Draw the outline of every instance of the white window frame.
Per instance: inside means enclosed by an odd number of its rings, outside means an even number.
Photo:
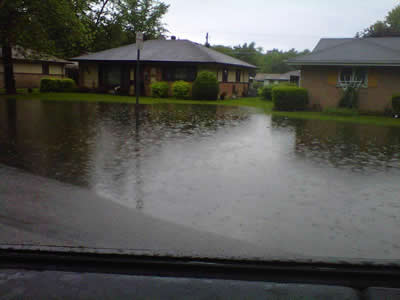
[[[345,67],[341,69],[340,70],[338,73],[338,85],[340,88],[342,82],[341,80],[341,76],[342,72],[346,69],[350,69],[351,68],[352,70],[351,80],[350,83],[356,83],[357,81],[353,79],[355,79],[356,73],[358,69],[362,69],[365,70],[365,74],[366,74],[364,83],[359,87],[364,88],[368,88],[368,78],[369,70],[366,68],[360,67]]]

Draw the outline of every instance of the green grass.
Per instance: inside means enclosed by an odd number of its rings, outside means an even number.
[[[209,101],[187,100],[179,100],[171,98],[163,98],[141,97],[140,104],[159,104],[163,103],[184,104],[215,105],[240,106],[256,107],[269,114],[297,119],[311,119],[329,121],[346,122],[362,124],[369,124],[383,126],[400,126],[400,119],[389,118],[391,117],[364,115],[335,109],[322,112],[283,112],[273,111],[273,105],[271,101],[267,101],[256,98],[244,98],[228,100]],[[119,96],[104,94],[82,93],[41,93],[36,90],[32,94],[24,93],[10,96],[6,95],[0,95],[0,98],[9,98],[25,100],[29,100],[36,99],[46,101],[72,101],[79,102],[83,101],[88,102],[124,103],[135,103],[135,97],[129,96]]]

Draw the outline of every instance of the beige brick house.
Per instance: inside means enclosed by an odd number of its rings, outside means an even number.
[[[14,75],[16,86],[16,88],[35,88],[40,86],[40,79],[45,77],[62,78],[65,76],[65,67],[69,62],[55,57],[37,54],[32,51],[17,47],[12,48],[12,54],[14,71]],[[0,50],[0,88],[4,88],[4,67],[2,61],[1,47]]]
[[[249,72],[257,67],[245,62],[218,52],[202,45],[186,40],[153,40],[145,41],[141,55],[141,70],[139,75],[141,84],[141,95],[151,96],[151,84],[156,81],[166,81],[171,85],[173,81],[181,80],[193,82],[198,72],[204,70],[215,72],[220,84],[220,94],[228,98],[247,95],[249,84]],[[135,44],[124,46],[74,58],[73,60],[79,62],[79,70],[80,86],[94,89],[99,88],[110,89],[119,86],[122,93],[133,95],[136,84],[136,65],[137,49]]]
[[[301,66],[301,80],[300,85],[309,91],[311,108],[319,109],[337,107],[343,92],[343,87],[350,84],[359,86],[359,109],[363,111],[382,112],[386,109],[391,107],[391,98],[394,93],[400,93],[400,37],[387,37],[383,38],[370,38],[360,39],[356,38],[340,39],[322,39],[310,54],[287,60],[290,65]]]

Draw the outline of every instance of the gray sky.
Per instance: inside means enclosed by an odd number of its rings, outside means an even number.
[[[235,45],[253,41],[266,50],[277,48],[286,50],[292,48],[300,50],[313,48],[321,37],[353,37],[355,33],[384,18],[390,10],[400,3],[396,0],[270,0],[161,0],[171,6],[164,20],[171,35],[175,35],[181,39],[187,39],[201,43],[205,43],[205,35],[209,31],[211,44]]]

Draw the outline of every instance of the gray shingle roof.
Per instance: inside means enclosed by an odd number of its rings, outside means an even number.
[[[19,46],[16,46],[12,48],[12,58],[15,60],[26,60],[31,61],[50,62],[57,63],[70,64],[71,62],[52,56],[34,51],[29,49],[25,49]],[[2,56],[2,49],[0,46],[0,59]]]
[[[289,81],[291,76],[299,76],[300,78],[301,72],[300,70],[296,70],[294,71],[290,71],[286,73],[280,74],[262,73],[260,73],[256,74],[256,78],[255,79],[256,81],[273,80],[280,80]]]
[[[292,65],[365,65],[378,66],[382,65],[395,66],[400,66],[400,37],[388,37],[386,38],[371,38],[359,39],[355,38],[345,39],[321,39],[315,48],[312,53],[291,59],[287,62]]]
[[[221,53],[214,50],[188,40],[150,40],[144,42],[143,50],[141,52],[141,61],[154,62],[180,62],[203,63],[214,63],[223,64],[248,68],[256,68],[256,67],[243,61]],[[137,51],[136,44],[132,44],[121,47],[110,49],[95,53],[72,58],[73,61],[136,61]]]

